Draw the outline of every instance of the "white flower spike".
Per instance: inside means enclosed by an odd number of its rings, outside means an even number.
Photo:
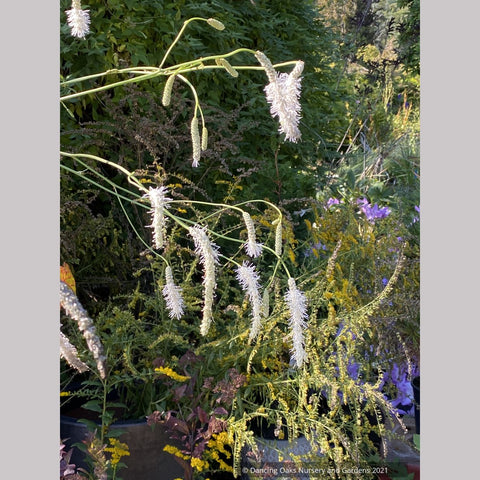
[[[150,211],[152,219],[151,228],[153,228],[153,246],[157,249],[161,249],[165,243],[166,229],[165,209],[168,208],[168,202],[173,200],[165,195],[169,190],[164,186],[154,188],[150,187],[148,193],[143,197],[148,197],[152,208]]]
[[[248,239],[244,246],[247,254],[251,257],[255,258],[261,255],[263,247],[261,243],[257,243],[256,238],[255,229],[252,218],[248,212],[243,212],[243,218],[247,229]]]
[[[169,313],[170,318],[180,319],[183,315],[184,311],[184,303],[183,299],[181,295],[182,291],[181,287],[174,284],[172,270],[170,266],[166,266],[165,275],[166,282],[162,292],[164,296],[167,306]]]
[[[205,228],[195,225],[189,228],[189,232],[194,241],[195,247],[195,253],[198,255],[203,266],[204,272],[203,284],[204,288],[204,297],[203,316],[200,328],[200,332],[202,336],[206,336],[210,327],[213,317],[213,302],[216,285],[215,272],[215,266],[218,262],[218,246],[211,242]]]
[[[291,329],[293,345],[291,351],[291,360],[295,363],[297,367],[301,367],[306,359],[305,344],[303,332],[306,327],[306,320],[308,316],[306,308],[306,297],[297,287],[294,278],[289,278],[288,283],[289,289],[285,296],[286,301],[290,312],[289,324]]]
[[[250,341],[254,340],[260,332],[261,324],[261,318],[264,312],[259,287],[259,277],[254,266],[244,261],[243,264],[237,268],[237,278],[242,288],[246,292],[246,296],[250,301],[252,308],[252,322],[249,337]]]
[[[87,33],[89,33],[89,27],[90,23],[89,10],[82,10],[80,0],[72,0],[72,8],[66,11],[67,18],[67,22],[71,30],[71,35],[75,37],[84,38]]]
[[[301,76],[304,66],[304,61],[297,61],[295,67],[289,74],[276,72],[268,58],[261,52],[257,52],[256,57],[265,69],[269,82],[265,89],[267,101],[270,105],[270,112],[273,118],[278,117],[280,125],[279,132],[285,134],[286,140],[296,143],[301,137],[301,133],[298,126],[301,118],[301,106],[299,101],[301,90]]]

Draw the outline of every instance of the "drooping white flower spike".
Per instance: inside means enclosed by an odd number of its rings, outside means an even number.
[[[257,243],[256,238],[255,229],[252,218],[248,212],[243,212],[243,218],[247,229],[248,239],[244,246],[246,251],[249,256],[254,258],[260,256],[263,247],[261,243]]]
[[[200,159],[202,147],[202,143],[200,135],[198,121],[198,117],[194,116],[191,122],[190,128],[191,128],[192,152],[193,161],[192,162],[192,167],[198,167]]]
[[[68,364],[73,368],[82,373],[90,369],[78,356],[78,352],[74,345],[71,344],[66,336],[60,331],[60,356],[65,359]]]
[[[80,38],[84,38],[89,31],[90,19],[89,14],[89,10],[82,10],[81,4],[81,0],[72,0],[71,9],[66,11],[67,18],[67,22],[71,30],[71,35]]]
[[[154,188],[150,187],[148,193],[143,196],[148,197],[152,208],[150,211],[152,219],[151,228],[153,228],[153,247],[160,250],[164,245],[166,232],[166,226],[165,209],[168,208],[168,202],[173,200],[165,195],[169,190],[164,186]]]
[[[64,307],[65,312],[69,317],[77,322],[78,328],[83,334],[89,349],[96,363],[101,378],[106,378],[106,358],[103,350],[103,346],[99,337],[97,336],[95,327],[93,321],[88,315],[75,294],[65,282],[60,281],[60,304],[63,309]]]
[[[285,134],[286,140],[296,143],[301,137],[301,133],[298,126],[301,118],[301,106],[299,101],[301,90],[301,73],[303,72],[304,62],[300,60],[296,62],[294,69],[289,74],[285,73],[277,73],[268,58],[261,52],[256,52],[256,57],[261,65],[265,68],[269,83],[264,90],[266,94],[267,101],[270,105],[270,112],[273,118],[278,117],[280,125],[279,132]]]
[[[195,253],[198,255],[203,266],[204,272],[203,284],[204,288],[204,297],[203,316],[200,328],[200,332],[202,336],[206,336],[210,327],[213,317],[213,302],[216,285],[215,270],[215,266],[218,262],[218,246],[211,242],[206,232],[206,228],[196,225],[189,228],[189,233],[193,238],[195,246]]]
[[[167,266],[165,272],[165,278],[166,282],[163,288],[162,292],[164,296],[169,313],[170,318],[180,319],[184,313],[184,309],[185,305],[181,294],[182,292],[182,288],[174,284],[172,270],[170,266]]]
[[[295,279],[291,277],[288,280],[289,291],[284,295],[288,306],[290,315],[289,320],[289,325],[291,330],[292,338],[291,360],[297,367],[301,367],[306,359],[305,344],[303,332],[306,327],[306,320],[308,317],[306,306],[306,296],[300,291],[296,285]]]
[[[261,318],[264,313],[262,306],[262,299],[260,294],[259,281],[259,276],[255,269],[255,266],[243,261],[243,264],[237,268],[237,278],[240,284],[252,306],[252,322],[249,337],[250,341],[254,340],[259,334],[261,326]]]

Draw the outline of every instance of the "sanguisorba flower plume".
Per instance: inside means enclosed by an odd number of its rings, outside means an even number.
[[[167,306],[169,313],[170,318],[180,319],[184,312],[185,305],[181,294],[182,290],[180,286],[175,285],[173,278],[172,270],[170,266],[167,266],[165,272],[165,285],[162,290]]]
[[[79,329],[82,332],[88,347],[92,355],[96,362],[99,373],[102,378],[106,378],[106,358],[103,350],[103,346],[99,337],[97,336],[95,327],[92,319],[90,318],[73,291],[65,282],[60,281],[60,304],[70,318],[76,321]]]
[[[260,256],[263,248],[262,244],[256,242],[256,238],[255,229],[252,218],[248,212],[243,212],[243,217],[247,231],[248,237],[247,241],[244,245],[246,252],[249,256],[254,258]]]
[[[165,209],[168,208],[168,203],[172,199],[166,196],[167,188],[162,186],[162,187],[150,188],[148,192],[145,196],[149,198],[152,209],[150,210],[152,221],[150,227],[153,228],[153,244],[154,248],[159,249],[163,247],[165,240],[166,226]]]
[[[71,35],[80,38],[84,38],[89,31],[90,19],[89,14],[89,10],[82,10],[81,4],[81,0],[72,0],[71,9],[66,11],[67,18],[67,22],[71,30]]]
[[[298,126],[301,118],[301,106],[299,101],[301,90],[301,76],[304,66],[304,62],[300,60],[296,62],[295,66],[289,74],[276,72],[270,61],[263,52],[256,52],[256,58],[264,68],[270,83],[264,88],[266,95],[267,101],[270,105],[270,112],[273,118],[278,117],[280,125],[279,132],[284,133],[286,140],[296,143],[301,137],[301,133]]]
[[[240,284],[252,306],[252,322],[249,337],[250,341],[254,340],[259,334],[261,326],[261,318],[263,314],[262,299],[260,294],[259,279],[258,273],[256,271],[254,266],[244,261],[242,265],[237,268],[237,278]]]
[[[60,331],[60,356],[65,359],[68,364],[73,368],[82,373],[88,370],[89,368],[84,362],[80,360],[77,349],[73,346],[65,335]]]
[[[205,227],[195,225],[189,228],[189,233],[193,238],[195,246],[195,252],[199,257],[204,269],[203,285],[204,287],[204,297],[203,316],[200,328],[200,332],[202,336],[206,336],[210,327],[213,317],[213,302],[216,285],[215,270],[215,266],[218,262],[218,246],[211,242],[208,236]]]
[[[307,304],[305,295],[300,291],[296,285],[295,279],[291,277],[288,280],[289,291],[285,294],[285,299],[289,309],[289,324],[291,331],[293,345],[291,351],[291,360],[295,363],[297,367],[301,367],[306,359],[305,344],[303,332],[306,327],[306,321],[308,317],[307,310]]]

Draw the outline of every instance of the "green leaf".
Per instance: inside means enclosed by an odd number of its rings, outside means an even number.
[[[96,412],[101,413],[102,411],[99,401],[95,400],[91,400],[82,405],[82,408]]]

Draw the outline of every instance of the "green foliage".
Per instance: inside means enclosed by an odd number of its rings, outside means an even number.
[[[318,152],[339,141],[338,135],[344,127],[344,104],[342,100],[343,91],[337,84],[340,66],[334,62],[338,55],[333,36],[324,26],[310,1],[240,2],[233,1],[193,2],[140,1],[133,4],[115,1],[103,2],[93,0],[88,4],[92,20],[92,33],[82,42],[69,37],[65,26],[61,42],[62,76],[66,79],[132,65],[158,65],[170,43],[185,19],[195,16],[213,16],[224,22],[226,29],[220,32],[192,23],[182,42],[173,49],[167,63],[174,64],[203,56],[227,52],[239,46],[260,50],[280,62],[286,59],[301,59],[305,61],[305,72],[302,91],[302,124],[303,141],[295,149],[282,143],[278,135],[271,135],[277,128],[276,122],[270,118],[267,105],[262,90],[266,80],[264,72],[255,72],[233,79],[224,72],[192,72],[191,76],[202,102],[209,106],[231,112],[242,106],[235,128],[242,133],[242,140],[237,144],[245,157],[258,161],[263,167],[258,181],[251,179],[248,190],[261,192],[258,196],[271,199],[277,178],[270,173],[278,149],[278,163],[293,168],[314,162]],[[103,119],[105,115],[102,105],[93,98],[74,101],[70,108],[79,120]],[[162,85],[153,81],[142,84],[142,88],[154,94],[162,91]],[[235,63],[252,63],[252,58],[241,54]],[[291,196],[296,187],[282,189],[282,196]],[[285,186],[291,176],[291,170],[281,178]],[[110,94],[123,97],[125,93],[120,89]],[[221,124],[212,122],[210,130],[215,131]],[[236,157],[228,158],[233,169],[236,165]],[[62,2],[62,12],[68,3]]]
[[[384,423],[396,417],[381,388],[382,374],[395,362],[419,362],[419,289],[418,208],[419,203],[418,118],[418,77],[412,69],[402,67],[396,26],[409,16],[393,2],[338,1],[339,8],[322,2],[329,21],[324,23],[312,1],[233,1],[191,2],[90,0],[92,31],[83,42],[70,37],[62,13],[61,74],[65,80],[127,66],[158,65],[185,20],[195,16],[219,18],[227,27],[219,33],[204,22],[192,22],[166,61],[169,66],[242,47],[264,51],[275,63],[299,59],[306,61],[302,92],[302,143],[283,143],[264,97],[265,72],[240,70],[235,79],[222,70],[192,71],[185,74],[195,87],[209,131],[209,143],[198,168],[193,169],[190,124],[195,106],[191,90],[175,80],[170,107],[162,106],[163,77],[71,99],[62,111],[62,157],[61,220],[61,262],[72,264],[80,295],[92,317],[107,354],[108,378],[100,381],[81,334],[66,318],[61,326],[78,349],[80,358],[93,369],[79,376],[62,362],[62,387],[67,390],[73,378],[84,383],[79,397],[91,399],[86,407],[100,414],[104,427],[124,415],[139,418],[159,412],[172,412],[202,438],[220,392],[204,387],[221,384],[233,370],[245,377],[223,415],[233,452],[230,465],[238,475],[240,448],[252,444],[254,428],[263,425],[290,439],[302,434],[337,467],[358,459],[364,463],[379,450],[374,435],[387,435]],[[252,306],[236,277],[236,267],[248,259],[243,244],[249,237],[243,214],[250,213],[257,240],[265,250],[254,262],[267,305],[259,337],[250,340]],[[221,255],[216,270],[213,321],[207,336],[201,334],[205,271],[186,229],[192,225],[204,225]],[[309,318],[305,332],[306,365],[295,369],[292,360],[291,314],[285,295],[288,278],[295,278],[307,301]],[[143,194],[157,185],[168,187],[167,239],[160,253],[150,248],[150,206]],[[185,302],[185,314],[179,319],[172,319],[163,292],[166,265],[170,265]],[[358,209],[357,198],[391,208],[390,216],[371,223]],[[120,80],[118,72],[68,88],[69,93]],[[258,65],[244,52],[230,60],[233,65]],[[202,362],[193,366],[182,361],[190,355]],[[343,201],[327,208],[329,196]],[[62,0],[62,12],[70,5]],[[358,364],[356,376],[350,369]]]

